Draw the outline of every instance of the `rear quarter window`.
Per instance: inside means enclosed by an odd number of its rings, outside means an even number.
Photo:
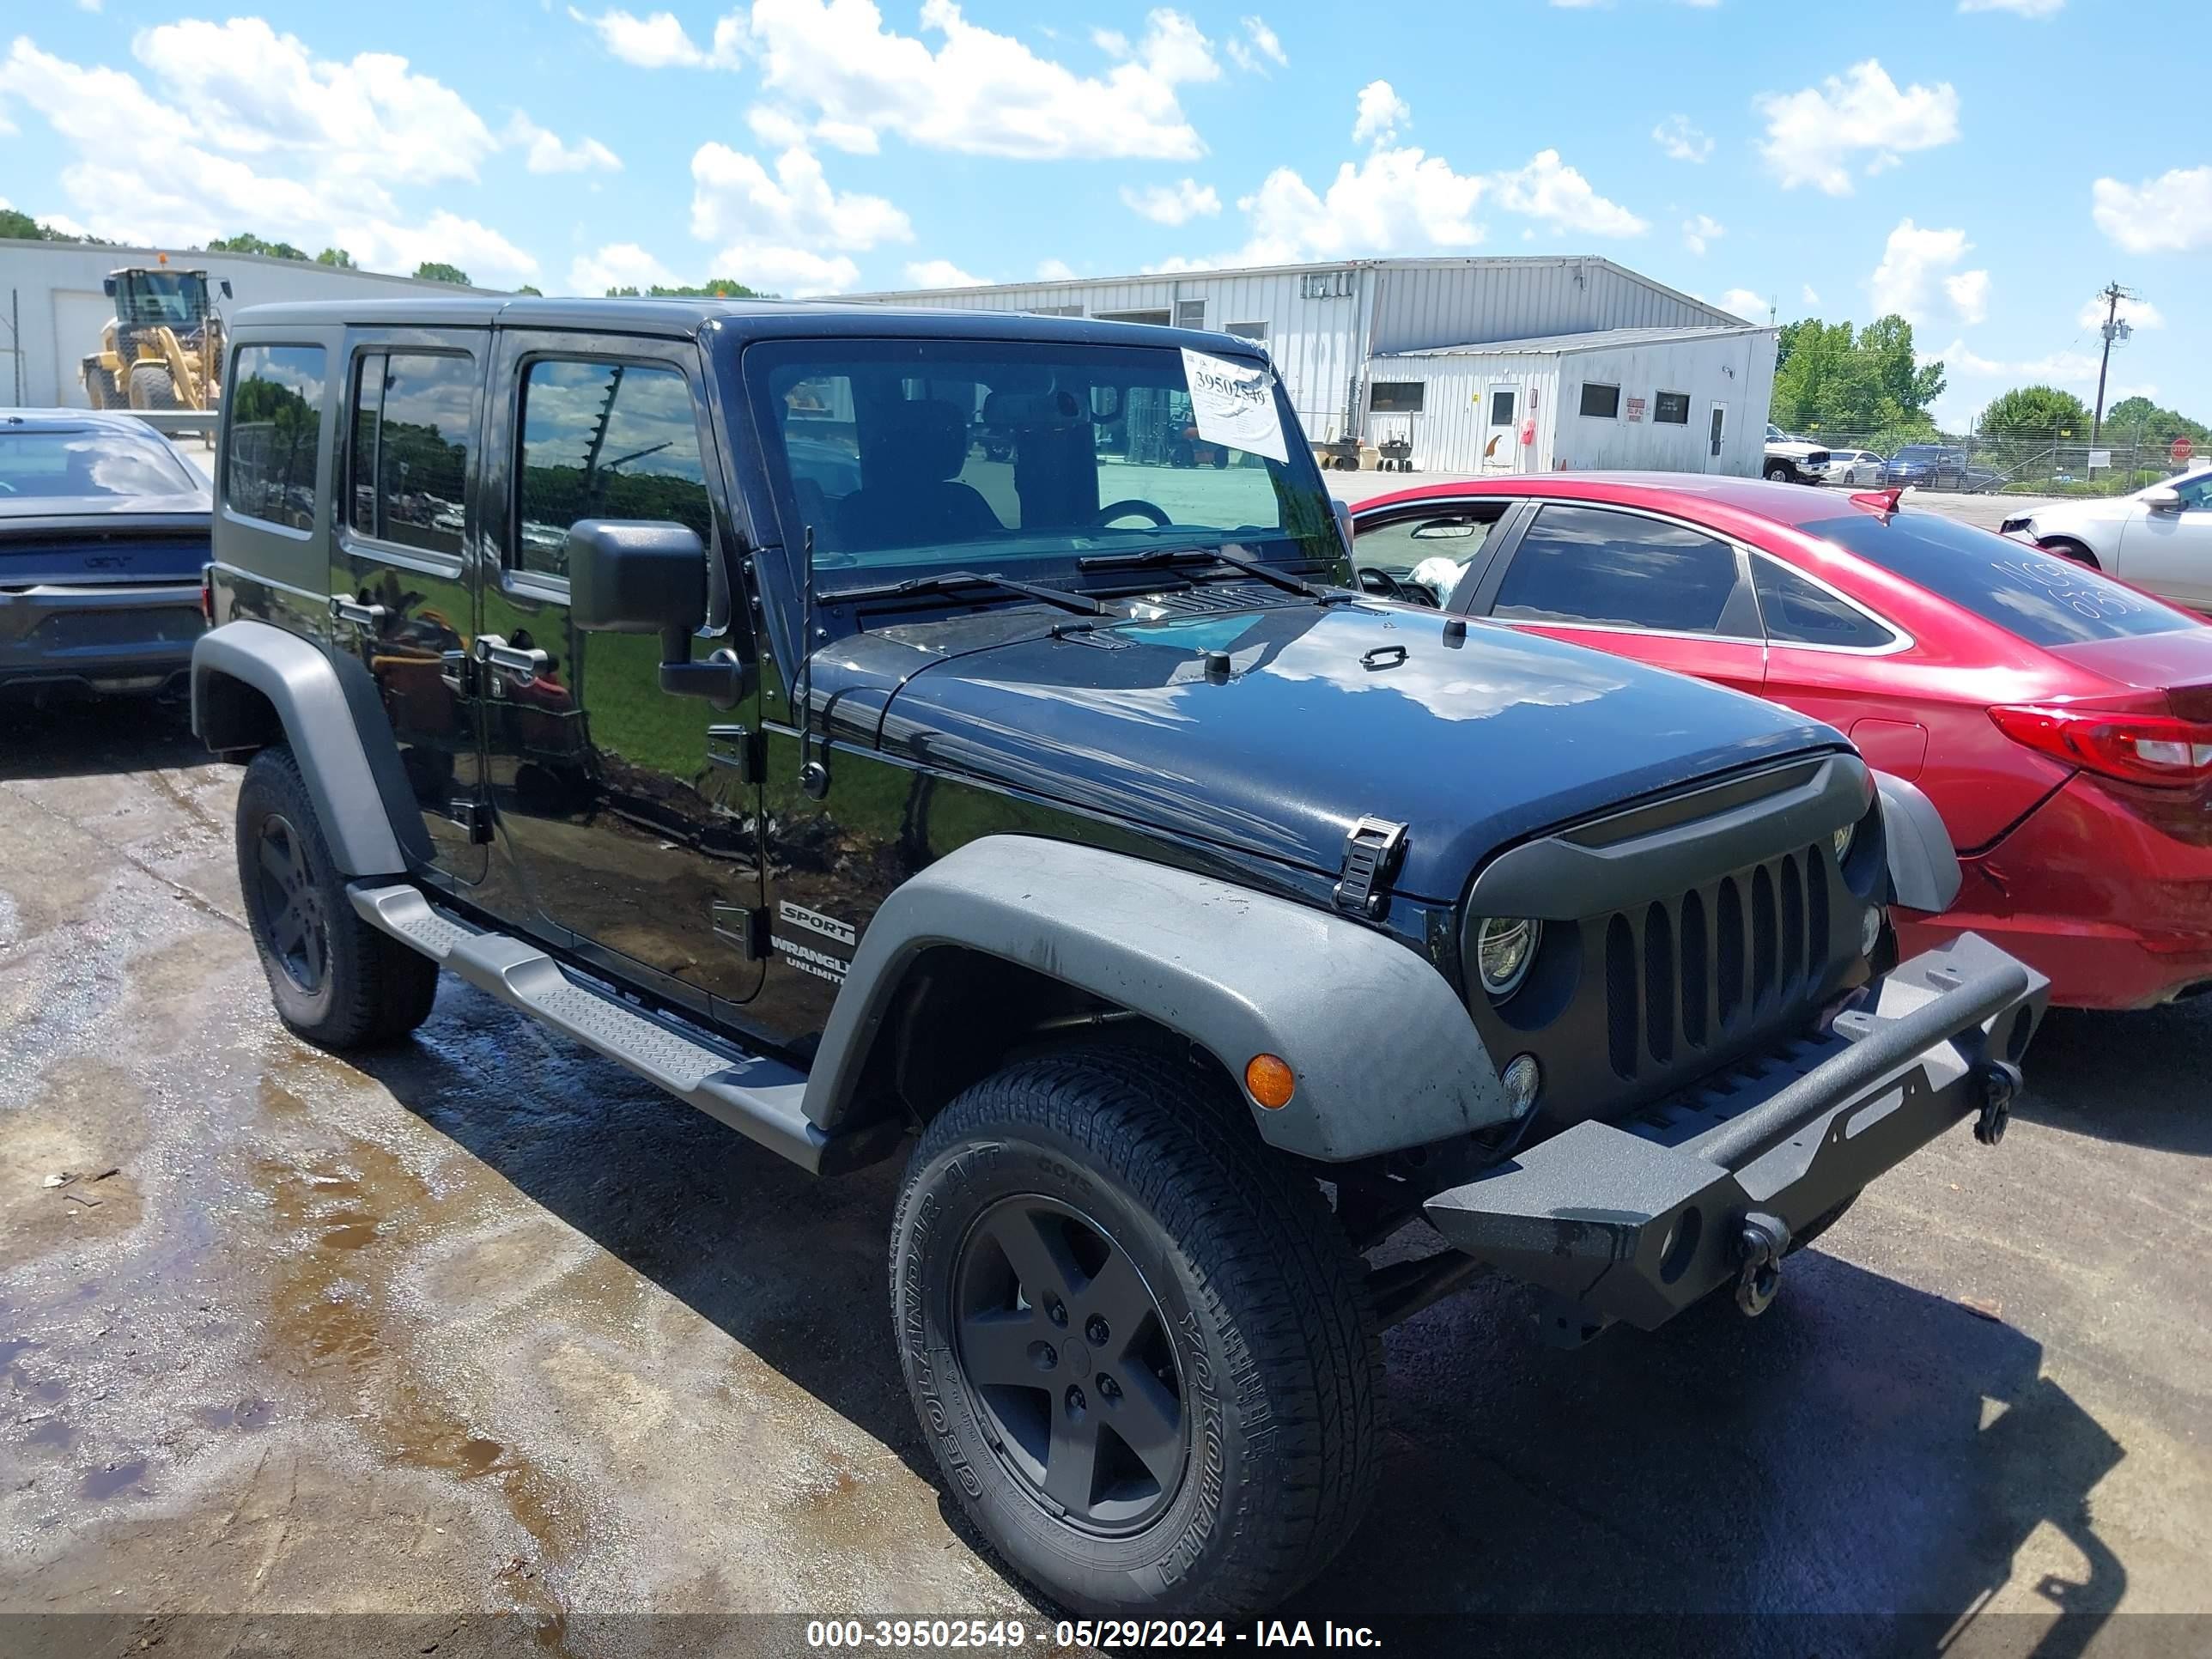
[[[240,515],[293,530],[307,531],[313,527],[318,457],[325,392],[325,351],[320,346],[246,345],[238,349],[226,400],[229,403],[223,479],[224,504]]]
[[[1929,514],[1905,513],[1885,521],[1873,513],[1804,525],[1801,527],[2039,646],[2060,646],[2167,632],[2193,625],[2179,612],[2081,566],[1990,532]]]

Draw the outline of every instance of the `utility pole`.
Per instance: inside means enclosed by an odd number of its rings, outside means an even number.
[[[2095,445],[2100,437],[2101,418],[2105,404],[2106,378],[2111,350],[2116,341],[2127,339],[2132,330],[2117,318],[2117,307],[2123,299],[2133,300],[2138,297],[2113,281],[2099,295],[2107,301],[2107,317],[2101,329],[2104,343],[2093,423],[2091,445]]]

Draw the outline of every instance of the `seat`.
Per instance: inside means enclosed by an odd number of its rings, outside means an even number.
[[[903,403],[862,425],[860,447],[863,484],[837,505],[839,542],[845,550],[858,550],[975,540],[1003,531],[1005,527],[981,495],[956,477],[965,464],[970,440],[968,417],[957,405],[939,399]]]

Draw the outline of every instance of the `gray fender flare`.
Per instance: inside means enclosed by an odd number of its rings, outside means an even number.
[[[349,696],[337,665],[315,643],[269,623],[239,619],[203,635],[193,647],[191,674],[192,728],[204,742],[218,750],[246,746],[246,733],[228,729],[218,682],[234,679],[262,695],[273,708],[301,769],[332,856],[341,872],[349,877],[404,874],[410,864],[399,836],[428,844],[375,691],[366,669],[354,664],[362,684]],[[378,720],[370,726],[370,740],[380,738],[381,785],[356,709],[364,688]],[[394,777],[409,809],[397,830],[390,802]]]
[[[1462,1136],[1510,1118],[1495,1066],[1467,1011],[1443,975],[1407,945],[1340,915],[1123,854],[1027,836],[1000,835],[967,843],[894,890],[866,928],[828,1023],[806,1091],[805,1115],[832,1133],[854,1101],[862,1067],[911,963],[933,945],[959,945],[1016,963],[1153,1020],[1212,1053],[1237,1083],[1252,1056],[1269,1052],[1288,1060],[1296,1078],[1292,1100],[1272,1111],[1245,1097],[1264,1139],[1283,1151],[1334,1163]]]
[[[1955,901],[1962,884],[1962,874],[1950,836],[1934,805],[1924,793],[1903,778],[1878,771],[1873,774],[1881,805],[1892,902],[1911,909],[1931,913],[1945,910]]]

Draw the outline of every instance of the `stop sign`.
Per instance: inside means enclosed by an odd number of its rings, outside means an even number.
[[[2187,462],[2193,454],[2193,445],[2191,439],[2185,435],[2178,437],[2172,441],[2170,451],[2172,458],[2177,463]]]

